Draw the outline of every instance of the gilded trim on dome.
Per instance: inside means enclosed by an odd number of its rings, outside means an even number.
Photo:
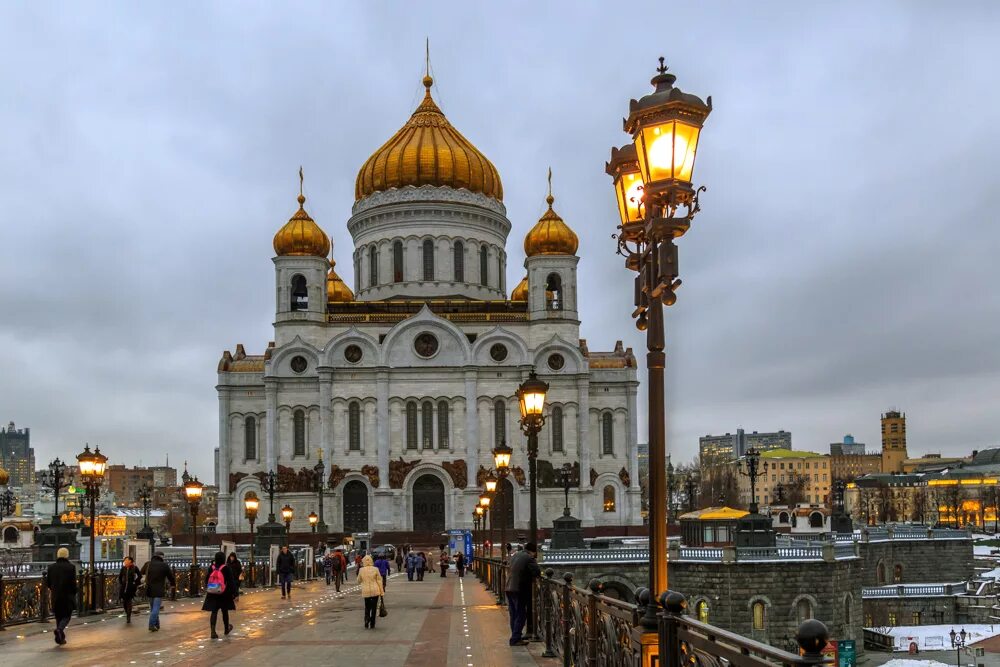
[[[579,245],[579,240],[576,234],[553,209],[554,198],[550,192],[547,197],[548,209],[525,237],[524,248],[527,257],[539,255],[575,255]]]
[[[425,96],[408,121],[390,139],[371,155],[361,168],[356,179],[356,201],[373,193],[399,187],[430,185],[464,189],[491,197],[499,201],[503,199],[502,183],[495,167],[478,149],[451,125],[432,97],[430,91],[433,80],[428,76],[424,77]]]

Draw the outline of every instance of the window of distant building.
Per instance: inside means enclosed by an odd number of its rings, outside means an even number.
[[[460,241],[456,241],[454,245],[454,259],[453,263],[454,269],[454,282],[464,282],[464,244]]]
[[[752,624],[754,630],[761,630],[765,629],[766,617],[766,607],[763,601],[758,601],[753,603],[752,610]]]
[[[506,441],[506,404],[503,400],[499,399],[494,402],[494,444],[497,445]]]
[[[430,281],[434,280],[434,242],[428,239],[423,242],[422,250],[423,258],[423,279],[426,281]]]
[[[423,434],[422,435],[422,449],[433,449],[433,403],[426,401],[422,404],[421,411],[421,417]]]
[[[695,607],[698,620],[704,623],[709,623],[709,603],[705,600],[700,600]]]

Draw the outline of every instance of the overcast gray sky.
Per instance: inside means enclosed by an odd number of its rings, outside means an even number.
[[[1000,5],[994,2],[658,2],[650,3],[448,3],[198,3],[3,3],[0,12],[0,419],[31,427],[40,467],[54,456],[71,457],[88,441],[127,464],[193,461],[194,472],[211,478],[211,452],[217,444],[216,365],[222,350],[241,342],[258,354],[270,339],[273,310],[272,235],[294,210],[298,167],[304,165],[309,212],[333,236],[341,275],[351,276],[349,219],[356,170],[406,119],[420,98],[425,35],[430,37],[436,97],[451,120],[500,169],[511,222],[509,285],[521,279],[522,237],[544,210],[546,169],[553,166],[556,208],[580,236],[583,335],[595,351],[624,338],[643,362],[641,337],[631,323],[631,277],[614,254],[615,206],[604,166],[610,146],[626,142],[620,126],[630,98],[645,95],[657,55],[665,55],[683,90],[714,98],[715,107],[702,136],[695,180],[708,186],[700,216],[681,244],[682,290],[669,313],[669,446],[682,461],[695,456],[699,434],[746,430],[791,430],[796,448],[823,451],[847,432],[876,448],[880,412],[894,406],[908,413],[910,452],[956,454],[1000,444],[1000,309],[997,64],[1000,60]]]

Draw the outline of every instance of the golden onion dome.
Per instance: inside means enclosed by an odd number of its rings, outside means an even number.
[[[330,267],[327,278],[327,303],[351,302],[354,301],[354,295],[352,291],[335,271],[335,261],[330,259]]]
[[[299,208],[289,220],[275,235],[273,241],[274,250],[278,256],[312,256],[325,257],[329,254],[331,246],[329,238],[304,209],[305,198],[301,193],[298,197]]]
[[[10,477],[8,472],[0,466],[0,486],[4,486],[8,484]]]
[[[526,275],[517,285],[511,293],[511,301],[527,301],[529,288],[528,278]]]
[[[432,98],[430,90],[434,80],[427,74],[423,80],[425,91],[424,99],[404,125],[390,139],[371,155],[361,168],[356,179],[356,201],[379,191],[408,186],[417,187],[427,185],[466,189],[502,201],[503,191],[499,173],[492,163],[470,142],[453,127]]]
[[[527,257],[539,255],[574,255],[579,247],[579,240],[576,234],[553,209],[554,198],[551,192],[551,172],[550,175],[550,189],[546,201],[549,207],[536,224],[527,234],[524,241],[524,249]]]

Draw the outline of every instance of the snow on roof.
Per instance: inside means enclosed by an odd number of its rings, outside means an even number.
[[[882,667],[950,667],[950,666],[940,662],[932,660],[900,659],[896,658],[888,661],[883,664]]]
[[[915,642],[920,650],[951,650],[950,632],[954,629],[957,633],[964,629],[968,633],[967,644],[970,646],[978,642],[1000,634],[1000,625],[982,624],[958,624],[950,625],[899,626],[888,628],[888,634],[894,638],[894,651],[908,651],[911,643]]]

